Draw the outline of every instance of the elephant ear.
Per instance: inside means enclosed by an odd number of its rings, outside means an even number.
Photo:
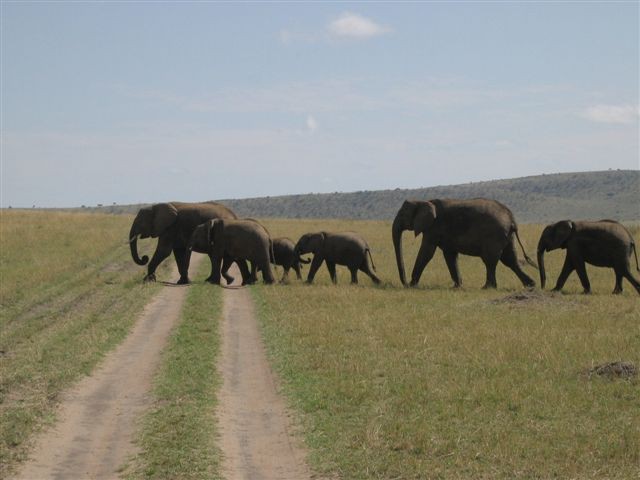
[[[566,248],[566,243],[570,236],[573,231],[574,225],[570,220],[564,220],[556,223],[554,230],[553,237],[553,241],[554,245],[560,248]]]
[[[424,202],[423,204],[419,205],[414,216],[413,221],[413,230],[416,236],[421,233],[424,233],[433,223],[436,217],[436,212],[435,205],[430,202]]]
[[[325,240],[326,236],[326,232],[320,232],[310,235],[307,245],[308,250],[314,253],[318,252],[321,248]]]
[[[152,229],[152,237],[158,237],[166,230],[171,227],[177,218],[177,209],[170,203],[160,203],[162,204],[157,204],[152,207],[153,216]]]

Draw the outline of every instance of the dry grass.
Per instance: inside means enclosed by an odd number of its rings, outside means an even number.
[[[302,232],[318,230],[357,230],[369,241],[383,286],[375,288],[364,275],[357,286],[349,286],[347,270],[338,268],[338,287],[333,286],[323,265],[312,287],[293,280],[289,286],[259,286],[255,291],[271,358],[284,380],[286,393],[301,416],[314,468],[323,473],[334,473],[345,479],[393,478],[631,478],[640,474],[640,417],[638,380],[585,379],[584,370],[609,361],[621,360],[640,363],[640,297],[627,285],[622,296],[613,296],[613,271],[588,267],[594,295],[584,296],[577,277],[571,276],[562,295],[539,291],[525,292],[514,274],[502,266],[498,266],[498,291],[481,290],[485,273],[481,260],[462,256],[459,264],[466,288],[455,291],[440,253],[426,269],[418,289],[400,288],[394,257],[389,222],[299,221],[265,221],[274,236],[288,235],[295,241]],[[522,225],[520,235],[531,256],[543,226]],[[565,256],[559,251],[547,255],[548,276],[555,280]],[[405,263],[410,272],[419,243],[405,233]],[[537,280],[537,271],[528,266],[524,269]]]
[[[156,285],[142,285],[143,270],[131,260],[125,241],[132,217],[2,210],[0,221],[0,280],[0,372],[0,476],[4,476],[24,457],[33,433],[52,421],[59,393],[76,381],[81,375],[90,373],[103,355],[125,337],[137,315],[156,289]],[[167,261],[163,273],[171,265]]]

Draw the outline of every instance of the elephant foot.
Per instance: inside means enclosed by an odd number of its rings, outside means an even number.
[[[182,277],[177,281],[177,285],[183,285],[190,284],[190,281],[188,277],[184,278]]]
[[[458,290],[458,289],[462,289],[462,284],[460,283],[454,283],[453,287],[451,288]]]
[[[497,285],[493,284],[486,284],[481,288],[484,290],[493,289],[497,289]]]
[[[583,291],[583,295],[591,295],[591,293],[592,293],[590,289],[586,289]]]
[[[154,273],[152,274],[147,274],[143,279],[143,283],[154,282],[156,282],[156,277]]]
[[[410,287],[414,287],[418,285],[418,281],[416,281],[412,280],[408,285]]]
[[[617,295],[622,294],[623,290],[621,288],[619,289],[614,289],[612,293],[612,294]]]
[[[225,275],[223,276],[227,284],[230,285],[234,282],[235,278],[233,276],[227,275]]]

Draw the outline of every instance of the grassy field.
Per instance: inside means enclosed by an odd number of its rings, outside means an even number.
[[[130,216],[91,215],[53,212],[11,211],[2,210],[0,225],[0,477],[6,476],[20,459],[24,457],[33,433],[54,420],[53,415],[59,394],[82,376],[90,372],[104,354],[124,338],[137,315],[158,287],[154,284],[142,285],[143,269],[131,261],[126,239],[131,220]],[[164,262],[161,274],[167,276],[170,262]],[[141,247],[148,250],[152,247],[146,243]]]
[[[331,285],[325,265],[320,270],[312,287],[293,280],[289,286],[258,286],[254,290],[270,355],[292,405],[299,413],[314,468],[324,474],[338,474],[342,479],[394,478],[637,478],[640,473],[640,382],[587,377],[586,371],[597,364],[622,359],[640,365],[640,298],[628,283],[622,296],[611,296],[615,277],[610,269],[588,268],[594,294],[585,297],[575,273],[568,281],[563,295],[537,291],[526,293],[513,273],[501,265],[498,269],[498,290],[481,290],[486,272],[480,260],[461,256],[460,267],[465,287],[455,291],[440,252],[426,269],[418,289],[400,288],[394,257],[389,222],[301,221],[265,221],[273,236],[289,236],[295,240],[304,232],[322,230],[357,230],[368,239],[383,286],[375,287],[361,274],[359,286],[350,286],[348,270],[338,267],[338,286]],[[519,231],[530,256],[534,256],[541,226],[523,225]],[[565,253],[552,251],[546,258],[548,276],[552,285],[559,272]],[[411,270],[420,239],[405,232],[405,265]],[[526,271],[538,281],[536,269],[525,267]]]
[[[215,409],[216,403],[216,392],[220,384],[216,361],[219,350],[218,322],[221,312],[221,289],[202,283],[190,286],[179,326],[173,334],[164,355],[163,364],[156,376],[154,389],[155,405],[145,416],[139,442],[141,453],[128,468],[125,477],[131,480],[147,478],[162,479],[211,479],[220,478],[219,470],[220,454],[216,444]],[[198,278],[204,278],[209,274],[209,261],[201,262]]]

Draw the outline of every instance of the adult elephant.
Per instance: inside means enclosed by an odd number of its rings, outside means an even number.
[[[403,285],[407,285],[405,274],[401,239],[403,230],[412,230],[416,236],[422,233],[422,241],[411,276],[411,287],[417,284],[425,268],[434,255],[436,248],[441,249],[455,287],[460,287],[462,283],[457,261],[459,254],[481,257],[486,267],[486,280],[484,288],[496,288],[496,267],[499,260],[512,270],[526,287],[533,287],[536,283],[519,267],[514,239],[518,240],[527,262],[534,266],[536,265],[527,255],[518,236],[517,224],[511,211],[505,206],[495,200],[478,198],[468,200],[446,199],[435,199],[427,201],[407,200],[403,203],[393,222],[392,229],[393,242],[400,279]]]
[[[545,288],[546,276],[543,253],[557,249],[566,249],[566,255],[563,267],[553,290],[560,291],[571,273],[576,270],[585,293],[590,293],[591,289],[585,266],[585,262],[600,267],[609,267],[614,269],[616,281],[613,293],[617,294],[623,292],[622,281],[625,277],[640,295],[640,282],[632,276],[629,259],[633,250],[636,262],[636,267],[640,272],[635,243],[631,234],[624,226],[614,220],[586,221],[577,221],[565,220],[547,226],[543,231],[539,240],[537,252],[540,271],[541,287]]]
[[[220,284],[220,269],[222,260],[232,259],[238,262],[243,278],[243,284],[251,283],[251,275],[246,264],[247,260],[262,271],[264,283],[274,283],[274,275],[271,266],[273,255],[272,241],[266,228],[254,220],[217,219],[208,221],[206,225],[207,241],[214,259],[212,274],[212,283]]]
[[[215,202],[192,203],[172,202],[155,204],[149,207],[141,208],[135,218],[131,227],[129,237],[132,258],[137,265],[146,265],[149,261],[147,273],[143,281],[156,281],[155,272],[160,263],[173,252],[180,276],[177,284],[189,284],[188,274],[189,260],[186,249],[189,240],[195,227],[211,219],[233,219],[237,218],[234,212],[225,206]],[[148,256],[138,257],[137,238],[158,238],[157,246],[150,262]],[[214,260],[210,255],[212,263],[212,276]],[[233,277],[228,277],[227,281],[233,281]],[[199,253],[208,253],[204,251],[194,250]]]

